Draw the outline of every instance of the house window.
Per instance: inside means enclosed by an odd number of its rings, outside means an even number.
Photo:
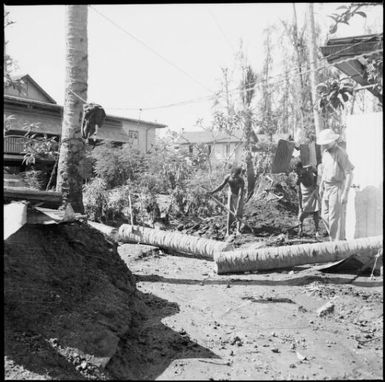
[[[193,154],[193,145],[189,145],[189,153],[192,154]]]
[[[226,156],[229,156],[230,154],[230,144],[226,144],[225,150]]]
[[[212,150],[212,145],[208,144],[210,145],[207,145],[208,150],[208,154],[210,157]]]
[[[139,135],[138,131],[133,130],[129,130],[128,134],[130,143],[131,144],[134,146],[139,146]]]

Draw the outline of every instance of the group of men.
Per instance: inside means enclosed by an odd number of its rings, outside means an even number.
[[[350,187],[352,183],[354,167],[350,161],[345,150],[337,144],[339,136],[330,129],[321,130],[316,143],[322,146],[322,162],[316,168],[311,165],[303,166],[301,162],[297,162],[296,166],[299,206],[298,218],[299,222],[299,236],[303,235],[303,222],[306,217],[312,215],[315,223],[315,236],[319,238],[319,218],[323,220],[331,241],[340,240],[345,240],[345,228],[346,206]],[[236,219],[236,234],[240,233],[243,211],[245,184],[242,175],[242,167],[233,167],[230,174],[226,175],[222,183],[215,189],[208,193],[213,194],[223,189],[225,185],[229,184],[228,199],[227,231],[225,236],[230,236],[231,225]]]

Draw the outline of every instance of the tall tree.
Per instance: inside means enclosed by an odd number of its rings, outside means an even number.
[[[314,17],[314,12],[313,3],[309,2],[307,11],[308,23],[308,42],[309,50],[310,72],[310,76],[312,92],[312,104],[313,108],[315,129],[316,135],[323,129],[320,117],[317,107],[316,102],[317,96],[317,92],[316,88],[318,84],[318,78],[316,69],[317,65],[317,58],[316,37]]]
[[[66,5],[65,9],[66,39],[66,62],[65,95],[60,153],[58,165],[57,191],[62,192],[64,204],[71,203],[74,211],[83,213],[84,209],[82,195],[83,177],[83,167],[85,160],[85,145],[82,140],[81,133],[82,112],[83,100],[87,100],[88,60],[88,43],[87,28],[88,10],[87,5]]]
[[[264,64],[261,76],[261,98],[259,104],[259,109],[258,113],[261,117],[259,122],[260,126],[260,131],[268,136],[271,142],[273,136],[277,130],[277,121],[276,114],[273,110],[273,106],[274,86],[271,82],[270,76],[271,74],[273,64],[272,45],[272,34],[274,27],[270,26],[264,30],[265,37],[264,44],[265,55]]]
[[[298,28],[297,15],[296,10],[295,3],[292,3],[293,9],[293,34],[292,34],[294,49],[295,47],[297,70],[298,70],[297,77],[297,96],[298,96],[297,100],[299,107],[300,127],[302,131],[304,128],[304,94],[305,90],[302,72],[301,56],[300,47],[301,44],[298,35]]]
[[[256,136],[253,129],[253,113],[251,108],[251,104],[255,93],[255,87],[257,79],[257,75],[253,70],[250,65],[246,65],[242,68],[243,76],[241,84],[241,97],[243,109],[244,130],[245,148],[246,154],[245,158],[247,178],[247,200],[251,197],[254,191],[255,183],[256,180],[253,162],[252,149],[253,138],[255,139]]]

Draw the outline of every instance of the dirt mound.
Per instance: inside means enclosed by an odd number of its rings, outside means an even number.
[[[265,190],[261,187],[263,192],[258,191],[244,206],[244,220],[247,224],[242,227],[243,235],[234,239],[234,244],[236,245],[272,236],[276,236],[285,233],[291,238],[296,236],[298,232],[297,222],[298,224],[298,199],[296,190],[287,180],[279,178],[271,183]],[[162,227],[165,229],[176,229],[183,233],[191,235],[195,235],[216,240],[224,240],[226,233],[226,220],[227,212],[223,210],[221,215],[202,219],[198,217],[194,219],[188,218],[172,222],[171,227]],[[314,236],[314,224],[312,218],[310,217],[304,221],[304,236]],[[325,235],[326,231],[321,223],[320,230],[321,235]]]
[[[79,379],[105,379],[110,377],[104,367],[117,350],[119,341],[144,317],[145,307],[137,294],[134,277],[117,252],[115,245],[105,240],[102,234],[85,224],[77,223],[57,225],[26,225],[5,241],[4,258],[4,282],[5,360],[7,378],[29,378]]]
[[[289,231],[289,233],[293,233],[292,228],[297,222],[297,218],[298,208],[296,203],[289,199],[284,197],[280,199],[276,197],[264,197],[256,200],[252,199],[245,205],[244,212],[244,220],[248,226],[244,226],[242,230],[244,234],[251,234],[262,237],[273,235],[277,235],[285,231]],[[196,218],[195,220],[189,219],[182,221],[174,222],[174,229],[177,229],[183,233],[205,237],[216,240],[224,240],[226,232],[226,220],[227,212],[223,211],[222,215],[203,219]]]

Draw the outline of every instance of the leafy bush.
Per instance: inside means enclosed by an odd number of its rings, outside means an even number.
[[[218,167],[213,169],[209,178],[206,170],[198,170],[190,180],[187,185],[187,190],[185,197],[188,206],[185,212],[190,216],[194,216],[207,217],[217,213],[222,209],[206,192],[205,190],[212,190],[216,187],[224,180],[224,170]],[[226,205],[227,189],[223,189],[222,191],[214,195],[215,198]]]
[[[92,154],[92,158],[94,159],[94,168],[95,174],[106,182],[106,186],[110,189],[116,187],[121,186],[126,184],[127,180],[136,180],[143,171],[143,159],[141,154],[136,150],[132,149],[130,145],[126,144],[121,147],[114,147],[110,144],[107,144],[96,147]]]
[[[106,201],[104,213],[106,219],[112,221],[119,220],[123,220],[128,224],[130,217],[129,199],[130,193],[130,186],[124,185],[107,191],[106,196]]]
[[[90,182],[84,185],[83,190],[83,201],[85,212],[90,220],[97,221],[102,221],[105,214],[106,206],[106,199],[107,195],[106,188],[107,185],[105,180],[97,177]]]
[[[45,172],[41,170],[32,169],[24,172],[20,173],[24,181],[27,185],[29,188],[37,190],[44,190],[45,185],[47,182],[47,177]]]
[[[151,223],[160,217],[161,213],[157,200],[158,194],[169,195],[172,202],[165,212],[171,219],[185,217],[191,218],[198,217],[203,218],[223,213],[223,208],[207,194],[206,190],[212,190],[220,184],[228,170],[223,165],[209,166],[207,153],[203,150],[194,150],[192,154],[188,150],[175,148],[172,142],[161,141],[152,147],[151,151],[144,155],[135,152],[128,146],[117,148],[106,145],[97,147],[92,155],[95,162],[95,179],[84,187],[84,207],[92,220],[130,222],[129,193],[130,191],[133,205],[133,213],[137,224]],[[255,154],[255,166],[258,173],[269,172],[271,160],[275,147],[272,143],[267,143],[264,151]],[[223,204],[227,204],[227,187],[214,196]]]

